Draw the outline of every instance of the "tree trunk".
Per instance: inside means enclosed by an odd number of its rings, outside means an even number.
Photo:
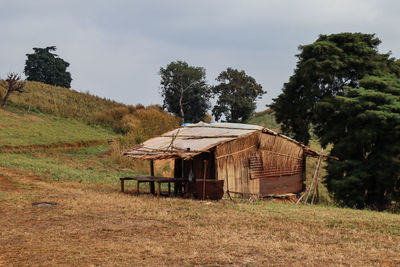
[[[8,98],[11,92],[8,90],[3,100],[2,107],[2,108],[6,108],[7,104]]]
[[[183,95],[184,91],[182,87],[181,89],[181,92],[179,100],[180,111],[181,121],[182,119],[181,123],[183,124],[185,121],[184,117],[183,104]]]

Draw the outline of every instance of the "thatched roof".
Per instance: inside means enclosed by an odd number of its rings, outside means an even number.
[[[181,127],[157,137],[148,140],[141,144],[123,152],[123,155],[135,158],[146,159],[156,159],[179,158],[187,159],[204,152],[210,152],[211,149],[221,144],[258,131],[264,133],[282,137],[291,142],[295,143],[303,148],[305,153],[312,156],[319,156],[317,152],[290,138],[260,126],[255,125],[232,123],[205,123],[202,122],[194,124],[185,124]]]

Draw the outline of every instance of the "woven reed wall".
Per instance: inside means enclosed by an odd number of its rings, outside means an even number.
[[[280,137],[267,134],[262,134],[260,141],[260,151],[264,170],[269,171],[270,175],[276,174],[278,176],[283,175],[287,175],[301,173],[303,170],[303,149],[298,145],[285,139]]]
[[[259,132],[256,132],[251,134],[221,145],[217,146],[215,154],[217,173],[217,179],[224,180],[225,191],[229,190],[233,196],[244,196],[255,195],[259,196],[275,194],[292,193],[296,193],[302,190],[304,166],[302,147],[288,140],[281,137]]]
[[[255,132],[224,144],[217,146],[215,152],[217,175],[217,179],[224,180],[224,191],[230,190],[231,196],[242,196],[246,197],[250,195],[259,195],[260,191],[259,186],[259,180],[250,180],[249,160],[251,155],[255,153],[259,144],[261,132]]]
[[[262,196],[271,195],[291,193],[297,193],[301,192],[303,188],[304,164],[303,151],[302,147],[281,137],[267,134],[262,134],[260,140],[260,149],[258,152],[261,158],[263,171],[254,176],[260,179],[260,193]]]

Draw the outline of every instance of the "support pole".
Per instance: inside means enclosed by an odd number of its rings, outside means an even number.
[[[296,203],[297,204],[299,204],[303,198],[305,196],[304,203],[307,203],[307,201],[310,196],[311,192],[313,192],[313,194],[311,204],[313,204],[316,192],[318,192],[318,188],[319,174],[320,168],[322,164],[323,154],[323,149],[321,149],[320,155],[317,162],[313,177],[312,178],[310,185],[308,186],[306,190],[301,196]]]
[[[154,177],[154,160],[150,160],[150,176]],[[155,194],[155,186],[154,182],[150,182],[150,192],[151,194]]]
[[[122,178],[120,179],[121,183],[121,192],[124,192],[124,179]]]
[[[159,198],[161,194],[161,182],[158,182],[157,193],[157,198]]]
[[[208,164],[207,160],[205,160],[203,161],[204,165],[203,178],[203,198],[201,199],[205,200],[206,194],[205,192],[206,188],[206,183],[207,167],[207,162]]]

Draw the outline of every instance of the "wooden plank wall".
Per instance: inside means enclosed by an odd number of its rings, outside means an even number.
[[[303,185],[302,174],[297,174],[290,176],[272,177],[270,178],[260,179],[260,188],[261,196],[265,196],[276,195],[291,193],[300,193],[303,189]]]

